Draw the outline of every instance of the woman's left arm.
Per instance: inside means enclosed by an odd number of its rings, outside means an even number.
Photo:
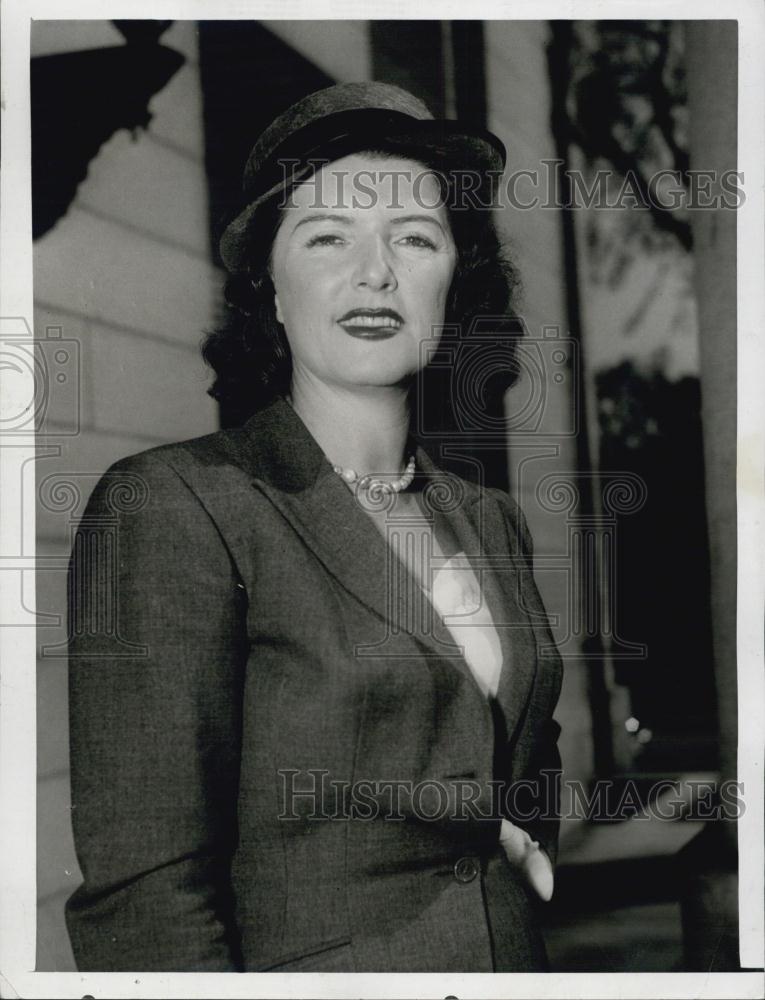
[[[557,651],[552,633],[547,623],[535,626],[544,630],[546,647],[551,654],[538,663],[538,671],[543,671],[545,676],[537,678],[537,689],[545,694],[540,716],[534,724],[534,730],[526,733],[524,741],[529,747],[525,766],[516,779],[525,783],[530,795],[523,797],[525,813],[532,817],[519,824],[522,837],[512,832],[504,820],[501,836],[510,851],[518,858],[532,859],[538,865],[529,844],[536,843],[548,857],[553,869],[557,860],[560,808],[561,758],[557,742],[562,728],[552,716],[559,696],[562,680],[562,661]],[[533,566],[533,541],[522,509],[506,492],[497,490],[495,494],[500,500],[505,513],[511,547],[521,561],[520,589],[524,607],[535,616],[546,617],[546,611],[534,577]]]

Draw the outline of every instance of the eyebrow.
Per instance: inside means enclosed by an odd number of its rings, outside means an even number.
[[[331,221],[350,227],[353,223],[353,219],[344,215],[329,213],[320,213],[300,219],[293,228],[293,233],[301,226],[306,224],[325,221]],[[396,225],[414,222],[424,222],[436,226],[442,233],[444,230],[438,220],[429,215],[421,214],[410,214],[405,216],[399,216],[392,219],[391,222]]]
[[[351,225],[351,220],[343,215],[322,213],[301,218],[293,228],[293,232],[301,226],[309,223],[325,221],[332,221],[347,225]]]
[[[430,215],[422,214],[409,214],[411,215],[397,217],[392,220],[393,224],[402,224],[412,222],[425,222],[434,225],[443,230],[443,228],[436,218]]]

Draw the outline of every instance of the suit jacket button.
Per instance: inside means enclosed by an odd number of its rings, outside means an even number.
[[[455,862],[454,867],[454,874],[457,881],[461,883],[468,883],[474,880],[478,874],[479,869],[476,860],[470,857],[462,857]]]

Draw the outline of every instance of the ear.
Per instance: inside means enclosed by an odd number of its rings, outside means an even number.
[[[280,324],[284,325],[283,314],[279,300],[278,294],[275,291],[275,284],[273,274],[273,248],[266,264],[266,271],[274,289],[274,302],[276,318]]]

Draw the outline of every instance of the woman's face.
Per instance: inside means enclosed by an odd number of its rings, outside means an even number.
[[[326,165],[310,180],[295,188],[275,237],[270,264],[277,318],[285,328],[295,372],[338,386],[381,386],[405,383],[427,361],[426,340],[434,347],[441,333],[447,297],[456,261],[456,249],[437,180],[423,165],[409,159],[353,154]]]

